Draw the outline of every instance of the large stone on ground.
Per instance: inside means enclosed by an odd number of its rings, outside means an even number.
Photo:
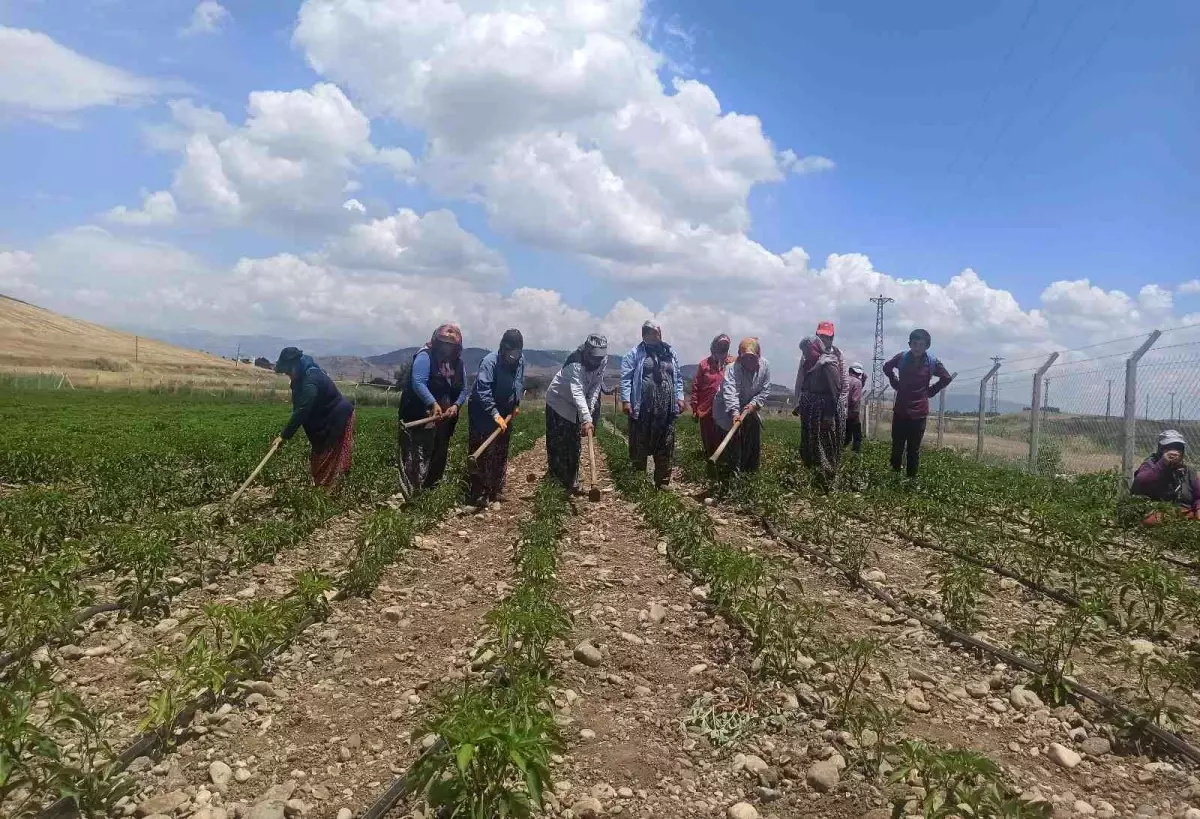
[[[1067,769],[1075,768],[1081,762],[1081,755],[1059,743],[1052,743],[1049,748],[1048,755],[1051,760],[1060,766]]]
[[[210,781],[219,789],[228,785],[232,778],[233,774],[232,769],[224,762],[218,760],[210,763],[208,770]]]
[[[739,802],[729,807],[726,813],[727,819],[759,819],[759,814],[756,808],[751,804],[744,802]]]
[[[146,817],[157,814],[170,815],[181,806],[189,801],[187,794],[181,791],[173,791],[154,796],[137,805],[135,809],[135,817]]]
[[[573,656],[576,661],[589,667],[599,667],[603,661],[603,656],[597,647],[590,640],[584,640],[576,646],[573,652]]]
[[[821,761],[811,765],[806,774],[806,783],[814,790],[820,793],[825,793],[835,788],[840,779],[840,773],[836,765],[830,761]]]
[[[598,819],[603,816],[604,810],[599,800],[592,797],[585,797],[572,804],[571,810],[576,819]]]

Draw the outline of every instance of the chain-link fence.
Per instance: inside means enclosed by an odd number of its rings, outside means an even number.
[[[983,459],[1041,472],[1086,473],[1119,469],[1128,476],[1143,457],[1153,452],[1160,431],[1173,427],[1200,447],[1200,324],[1063,351],[997,359],[961,368],[952,384],[933,400],[926,435],[927,443],[957,449]],[[889,438],[893,395],[888,388],[872,405],[871,435],[880,438]]]

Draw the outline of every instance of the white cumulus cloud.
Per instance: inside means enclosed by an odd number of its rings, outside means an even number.
[[[747,198],[754,184],[782,181],[787,171],[811,171],[832,168],[830,161],[776,150],[756,116],[724,110],[709,85],[678,77],[665,86],[658,74],[664,59],[641,38],[643,6],[638,0],[541,0],[529,3],[428,0],[307,0],[301,8],[293,39],[319,73],[346,86],[370,113],[389,116],[426,132],[429,145],[418,172],[439,193],[482,202],[496,227],[532,245],[581,254],[633,274],[637,264],[660,265],[675,259],[685,266],[701,255],[688,249],[722,244],[739,255],[755,255],[743,236],[751,224]]]
[[[145,103],[163,91],[163,84],[89,58],[62,45],[44,33],[0,25],[0,117],[7,116],[37,119],[57,124],[70,124],[67,115],[93,107]]]
[[[217,33],[221,27],[231,16],[227,9],[215,0],[202,0],[194,9],[188,24],[179,31],[182,36],[192,36]]]
[[[177,208],[173,195],[168,191],[158,191],[153,193],[143,192],[143,203],[140,209],[130,209],[123,205],[115,207],[107,212],[106,217],[112,223],[141,227],[169,225],[175,222],[177,215]]]
[[[244,125],[232,125],[221,114],[182,100],[171,104],[173,123],[150,130],[151,145],[166,150],[178,150],[183,157],[170,188],[181,208],[205,213],[228,225],[302,227],[318,235],[339,229],[362,212],[344,206],[346,192],[356,188],[356,176],[364,166],[379,165],[398,178],[405,178],[414,165],[411,156],[401,148],[377,148],[371,143],[370,122],[336,85],[321,82],[309,90],[259,91],[250,93]]]

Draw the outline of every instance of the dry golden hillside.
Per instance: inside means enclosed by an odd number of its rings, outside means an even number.
[[[62,373],[75,382],[88,384],[146,386],[175,382],[202,384],[214,383],[271,386],[285,382],[283,378],[246,364],[241,365],[201,351],[187,349],[61,315],[25,302],[0,295],[0,371],[19,374]]]

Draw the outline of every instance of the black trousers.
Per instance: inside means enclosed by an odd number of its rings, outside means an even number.
[[[921,446],[926,427],[926,418],[915,419],[894,417],[892,423],[892,435],[891,466],[894,471],[901,471],[902,461],[906,461],[906,469],[908,477],[914,477],[918,474]]]
[[[857,453],[861,451],[862,437],[862,427],[860,419],[847,419],[845,436],[843,446],[852,445],[852,450]]]

